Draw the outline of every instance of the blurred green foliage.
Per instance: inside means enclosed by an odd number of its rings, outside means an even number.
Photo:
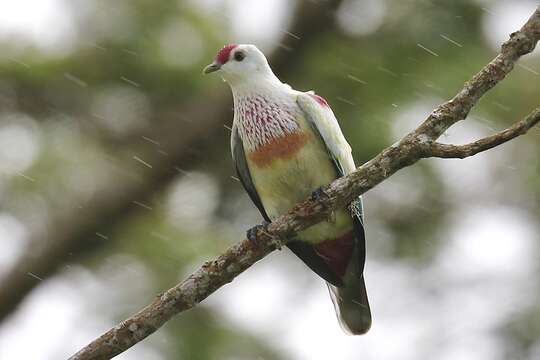
[[[194,103],[206,107],[215,106],[211,99],[222,97],[231,105],[225,84],[210,78],[202,78],[201,69],[224,43],[237,42],[230,23],[243,20],[227,16],[228,1],[206,9],[192,1],[97,1],[69,3],[75,16],[77,42],[65,55],[45,55],[32,46],[20,51],[12,39],[3,38],[0,48],[9,55],[0,60],[0,124],[12,112],[32,116],[30,127],[40,150],[30,166],[0,178],[0,209],[15,214],[34,231],[33,225],[47,220],[47,213],[61,212],[66,203],[85,204],[88,199],[100,196],[100,186],[114,180],[110,165],[136,179],[144,165],[124,163],[126,158],[133,160],[132,144],[146,143],[140,139],[161,126],[166,118],[178,118],[177,133],[183,133],[185,126],[196,126],[183,110]],[[322,35],[300,54],[293,67],[282,66],[278,77],[298,89],[314,89],[329,100],[354,151],[357,163],[365,162],[421,121],[425,111],[453,95],[461,85],[493,57],[496,51],[489,46],[481,23],[487,13],[479,1],[387,1],[382,24],[363,36],[350,35],[337,26]],[[191,144],[184,164],[178,164],[176,181],[160,185],[133,203],[125,216],[111,219],[106,229],[107,240],[99,239],[68,261],[96,270],[116,254],[127,254],[143,264],[152,275],[151,293],[137,305],[144,305],[151,296],[173,285],[203,260],[218,254],[259,218],[254,208],[249,206],[238,182],[234,181],[228,153],[228,121]],[[449,226],[467,200],[456,196],[434,164],[440,160],[429,160],[408,169],[367,195],[368,223],[372,218],[378,225],[372,233],[369,257],[427,266],[437,260],[448,238]],[[196,359],[286,359],[287,355],[260,336],[248,334],[246,330],[228,323],[213,307],[203,305],[172,321],[163,329],[169,341],[160,348],[169,358]],[[475,199],[468,199],[486,206],[495,203],[522,208],[537,222],[540,214],[540,131],[536,130],[488,156],[501,157],[501,170],[495,175],[505,189],[487,188]],[[539,103],[539,76],[518,66],[508,78],[482,99],[469,121],[486,133],[503,127],[524,116]],[[520,314],[504,332],[508,349],[518,349],[523,359],[540,336],[538,305],[520,310]],[[174,191],[183,178],[195,173],[210,181],[205,191],[215,192],[211,199],[203,196],[173,201]],[[398,190],[413,193],[414,203],[385,197],[402,179],[405,185]],[[115,307],[108,316],[119,321],[137,308]],[[385,250],[377,243],[380,228],[389,234]],[[194,207],[195,219],[185,212],[171,216],[181,206]],[[527,68],[540,69],[539,56],[526,60]],[[403,112],[412,111],[415,117],[413,124],[403,120]],[[522,158],[528,160],[509,170],[512,161]],[[274,49],[284,29],[279,28],[275,36]],[[203,202],[214,204],[201,211],[197,207]],[[535,293],[532,305],[540,300],[540,293]],[[197,216],[208,219],[197,225]],[[126,115],[126,125],[118,125]]]

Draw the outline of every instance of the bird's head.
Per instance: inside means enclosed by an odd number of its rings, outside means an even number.
[[[264,55],[255,45],[247,44],[229,44],[219,50],[213,62],[204,68],[203,73],[206,74],[219,71],[223,78],[231,84],[241,82],[248,79],[255,79],[261,76],[274,76]]]

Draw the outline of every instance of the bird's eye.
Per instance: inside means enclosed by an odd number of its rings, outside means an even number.
[[[234,54],[234,59],[237,61],[242,61],[245,57],[246,56],[243,52],[239,51]]]

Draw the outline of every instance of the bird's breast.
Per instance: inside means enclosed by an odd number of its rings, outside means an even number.
[[[260,168],[268,167],[276,160],[285,160],[294,157],[306,144],[310,140],[311,134],[305,131],[300,130],[295,132],[286,134],[282,136],[270,139],[269,141],[261,145],[255,149],[247,153],[248,159],[256,166]]]
[[[329,183],[337,177],[335,168],[322,142],[306,124],[302,124],[300,130],[293,133],[278,137],[251,151],[246,151],[246,157],[252,180],[266,212],[271,220],[287,211],[296,204],[305,199],[316,189],[321,186]],[[335,223],[323,222],[296,235],[298,239],[314,243],[318,243],[341,235],[351,230],[352,224],[349,214],[345,210],[336,211]]]

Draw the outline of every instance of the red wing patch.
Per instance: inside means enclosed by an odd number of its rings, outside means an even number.
[[[327,101],[322,97],[318,95],[314,94],[309,94],[312,98],[318,102],[321,106],[325,107],[329,107],[329,105]]]
[[[326,240],[316,245],[315,246],[315,250],[318,255],[322,257],[332,270],[339,276],[343,278],[350,261],[354,248],[354,232],[351,231],[336,239]]]
[[[222,65],[226,63],[228,61],[230,54],[231,51],[239,45],[235,44],[228,44],[223,47],[223,48],[219,50],[215,58],[215,62],[220,64]]]

